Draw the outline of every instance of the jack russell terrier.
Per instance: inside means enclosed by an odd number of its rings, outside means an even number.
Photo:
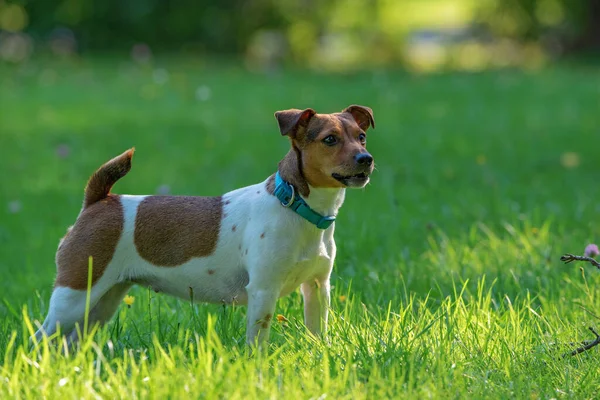
[[[105,163],[92,176],[86,186],[83,207],[75,223],[60,242],[56,253],[57,275],[47,317],[35,336],[37,341],[56,332],[58,323],[71,342],[77,339],[76,326],[84,321],[88,280],[88,261],[92,258],[89,324],[102,324],[110,319],[133,283],[148,286],[154,290],[194,301],[224,304],[247,304],[247,343],[262,345],[268,338],[277,299],[287,295],[300,286],[303,295],[305,325],[314,335],[325,331],[330,300],[330,277],[336,253],[334,238],[334,219],[344,200],[346,188],[360,188],[366,185],[374,168],[374,159],[366,150],[366,130],[375,126],[372,109],[353,104],[338,114],[317,114],[313,109],[280,111],[275,113],[281,135],[290,137],[291,149],[279,164],[277,172],[261,183],[235,190],[218,197],[118,195],[110,193],[112,186],[130,171],[133,148]]]

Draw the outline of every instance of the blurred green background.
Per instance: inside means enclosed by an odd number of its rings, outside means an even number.
[[[330,398],[394,397],[407,390],[420,398],[545,398],[597,396],[600,381],[595,350],[565,362],[554,348],[589,338],[588,326],[596,326],[600,304],[600,273],[558,261],[564,252],[581,253],[588,243],[600,241],[600,206],[598,149],[600,145],[600,0],[348,0],[168,1],[0,0],[0,358],[9,360],[6,370],[14,390],[29,389],[45,398],[90,396],[86,380],[64,386],[78,391],[60,393],[62,378],[73,373],[68,360],[41,361],[43,375],[6,349],[15,330],[26,344],[23,311],[34,321],[45,317],[55,272],[54,255],[59,241],[80,210],[86,180],[99,165],[135,145],[132,171],[115,186],[115,193],[145,194],[216,195],[267,179],[289,147],[288,140],[280,136],[273,113],[282,109],[311,107],[322,113],[338,112],[352,103],[372,107],[378,128],[368,132],[368,147],[378,166],[367,189],[349,191],[336,223],[337,258],[332,279],[332,361],[328,361],[302,327],[302,300],[298,291],[279,301],[277,309],[291,324],[275,323],[272,340],[305,375],[291,368],[281,387],[316,398],[327,392],[323,372],[357,371],[359,379],[329,392]],[[117,348],[109,360],[118,364],[123,351],[152,352],[153,337],[176,349],[186,347],[182,337],[206,333],[208,315],[215,316],[216,330],[227,349],[243,346],[245,309],[188,304],[139,287],[132,289],[133,308],[122,307],[99,343],[104,348],[108,337]],[[215,394],[256,387],[253,375],[242,376],[227,368],[221,378],[184,384],[215,383]],[[156,389],[173,396],[179,379],[187,378],[188,359],[177,375],[159,361],[152,366],[165,379],[153,381]],[[146,378],[131,381],[128,367],[122,367],[119,395],[129,397],[129,386],[146,385]],[[95,376],[95,388],[106,388],[103,375]],[[263,398],[282,397],[279,386]],[[228,351],[218,353],[221,360],[235,359]]]
[[[600,42],[600,6],[596,0],[294,0],[285,1],[265,0],[246,1],[194,0],[165,1],[155,0],[104,1],[70,0],[43,1],[22,0],[1,0],[0,5],[0,58],[17,62],[30,57],[32,53],[46,52],[65,57],[75,54],[126,51],[139,60],[145,60],[155,52],[177,53],[205,57],[216,54],[243,58],[247,67],[255,69],[274,69],[284,66],[298,66],[332,70],[363,69],[375,67],[400,65],[419,71],[428,71],[443,68],[474,70],[515,65],[534,67],[567,54],[598,49]]]
[[[598,142],[599,73],[595,55],[598,48],[599,2],[590,0],[469,0],[231,1],[168,1],[147,0],[90,2],[81,0],[46,2],[0,0],[0,162],[2,219],[0,225],[0,288],[17,302],[38,289],[45,297],[52,281],[55,244],[77,215],[84,183],[96,166],[133,145],[138,149],[132,173],[116,189],[123,193],[217,194],[262,180],[272,172],[289,144],[278,136],[272,112],[282,109],[312,107],[321,112],[335,112],[354,102],[374,108],[378,128],[370,135],[369,146],[379,166],[368,190],[350,194],[341,219],[341,275],[378,278],[387,273],[406,278],[397,261],[414,262],[414,257],[430,249],[433,234],[462,235],[480,223],[502,231],[505,223],[537,227],[554,222],[556,232],[581,231],[570,252],[593,239],[591,220],[598,207],[592,192],[598,170],[593,161]],[[423,293],[437,284],[441,297],[452,288],[452,281],[420,277],[408,289]],[[8,277],[17,270],[28,285],[13,285]],[[510,287],[515,294],[523,288]]]
[[[600,2],[589,0],[484,0],[214,1],[103,1],[64,0],[51,2],[0,0],[0,206],[0,289],[17,304],[36,290],[47,297],[54,272],[53,255],[58,240],[77,215],[84,183],[96,166],[133,145],[138,148],[132,174],[118,184],[117,193],[217,194],[262,180],[271,173],[289,145],[278,136],[272,113],[279,109],[313,107],[319,112],[335,112],[354,102],[374,108],[378,129],[370,134],[369,146],[379,166],[368,190],[350,194],[340,221],[340,275],[348,278],[369,276],[376,281],[388,273],[402,280],[413,273],[397,263],[412,263],[436,241],[436,235],[465,235],[481,223],[501,232],[507,223],[537,228],[554,222],[554,232],[581,232],[567,250],[575,251],[594,238],[592,215],[599,210],[592,190],[598,171],[593,160],[599,140],[598,117],[600,89],[597,58]],[[453,289],[452,278],[410,277],[409,290],[424,293],[437,286],[440,297]],[[9,276],[16,271],[27,284],[15,286]],[[392,298],[395,284],[376,292]],[[361,294],[373,289],[360,281]],[[448,272],[467,280],[469,273]],[[523,288],[510,286],[510,292],[520,293]],[[476,266],[478,276],[486,269]]]

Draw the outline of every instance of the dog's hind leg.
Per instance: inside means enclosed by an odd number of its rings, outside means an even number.
[[[48,314],[41,328],[35,334],[35,338],[38,342],[42,339],[44,335],[49,336],[53,335],[57,330],[59,324],[63,334],[67,334],[74,330],[76,323],[83,324],[85,316],[87,291],[72,289],[68,287],[59,286],[54,289],[51,297]],[[91,288],[89,308],[93,310],[94,308],[107,291],[107,290],[96,285]]]
[[[128,282],[124,282],[114,285],[111,289],[107,291],[92,309],[89,316],[89,322],[91,327],[96,323],[101,324],[101,325],[107,322],[112,318],[121,302],[133,284]]]
[[[126,294],[132,285],[133,284],[128,282],[126,283],[120,283],[115,285],[105,293],[91,310],[90,309],[88,320],[88,332],[95,324],[102,325],[108,322],[112,317]],[[80,330],[74,329],[71,332],[67,337],[67,343],[72,347],[76,345],[80,338],[79,333],[84,331],[81,322],[80,324]]]

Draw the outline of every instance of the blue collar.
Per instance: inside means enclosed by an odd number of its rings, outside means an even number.
[[[298,195],[292,185],[282,179],[278,170],[275,176],[275,187],[274,194],[279,200],[283,206],[290,209],[320,229],[326,229],[330,227],[335,220],[335,216],[323,216],[310,208],[303,198]]]

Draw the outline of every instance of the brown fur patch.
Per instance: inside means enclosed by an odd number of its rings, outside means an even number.
[[[134,243],[140,256],[154,265],[172,267],[180,265],[196,257],[205,257],[211,255],[215,250],[219,236],[223,205],[221,197],[163,196],[151,196],[144,199],[139,205],[135,222]]]
[[[266,314],[262,321],[262,328],[267,329],[272,318],[272,315],[270,314]]]
[[[268,193],[272,195],[274,194],[275,186],[275,173],[268,178],[268,179],[266,183],[266,189]]]
[[[57,274],[55,286],[64,286],[83,291],[87,288],[88,266],[89,256],[93,256],[92,285],[103,275],[105,269],[110,262],[122,233],[124,223],[123,210],[119,196],[113,195],[107,197],[89,206],[82,211],[75,224],[68,232],[62,241],[56,254]]]
[[[293,185],[296,190],[304,197],[308,197],[310,193],[308,183],[302,172],[302,161],[300,149],[297,148],[292,140],[292,147],[283,159],[279,162],[279,169],[282,179]]]

